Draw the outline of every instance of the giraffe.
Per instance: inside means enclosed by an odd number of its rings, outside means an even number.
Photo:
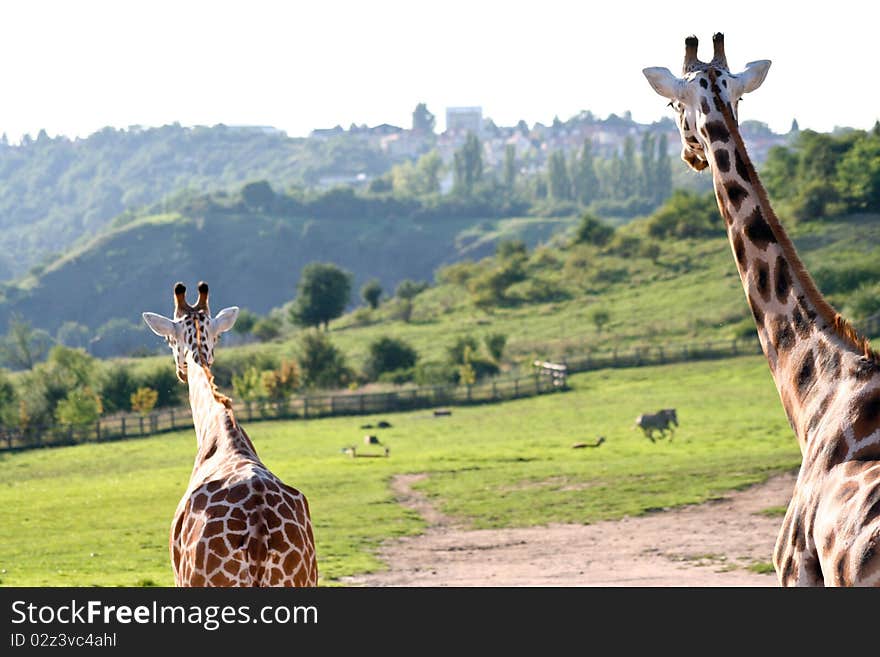
[[[169,545],[176,586],[317,586],[317,569],[313,533],[307,499],[301,492],[283,483],[261,462],[248,435],[235,419],[230,399],[217,391],[211,371],[215,346],[221,333],[231,329],[238,314],[238,307],[225,308],[212,318],[208,303],[208,285],[201,281],[198,286],[199,297],[195,307],[187,304],[185,286],[178,282],[174,288],[175,306],[173,319],[149,312],[142,313],[144,320],[152,331],[165,339],[174,352],[178,379],[187,384],[197,441],[197,453],[189,484],[178,505],[172,523]]]
[[[880,586],[880,356],[821,295],[777,217],[747,152],[738,128],[737,109],[742,95],[760,87],[770,66],[768,59],[749,63],[740,74],[729,72],[722,33],[713,36],[714,56],[708,64],[697,59],[697,37],[686,38],[683,77],[677,77],[664,67],[645,68],[643,72],[656,92],[668,99],[675,111],[683,146],[681,157],[695,171],[710,167],[717,203],[725,225],[736,265],[779,396],[798,442],[803,460],[774,550],[773,563],[782,586]]]

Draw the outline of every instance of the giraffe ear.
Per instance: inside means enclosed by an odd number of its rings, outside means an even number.
[[[734,77],[736,86],[741,88],[732,90],[739,93],[739,95],[751,92],[757,89],[763,82],[769,70],[771,64],[771,60],[758,60],[747,64],[745,71]]]
[[[654,90],[660,95],[668,99],[677,100],[682,100],[686,85],[685,81],[677,77],[668,69],[664,67],[650,67],[643,69],[643,73],[646,77]]]
[[[161,315],[145,311],[142,315],[145,322],[150,329],[157,335],[161,337],[166,337],[173,336],[175,332],[175,325],[174,321]]]
[[[239,314],[239,307],[228,307],[220,311],[213,321],[217,335],[218,334],[228,331],[232,328]]]

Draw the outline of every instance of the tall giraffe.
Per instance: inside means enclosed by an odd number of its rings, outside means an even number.
[[[880,585],[880,357],[825,300],[810,277],[774,211],[745,148],[737,123],[737,106],[742,94],[756,90],[764,80],[771,63],[766,60],[750,62],[742,73],[732,74],[727,66],[722,33],[713,36],[714,56],[708,64],[697,59],[697,37],[686,38],[682,79],[665,68],[646,68],[643,72],[656,92],[670,100],[675,110],[683,144],[682,159],[696,171],[711,167],[715,193],[748,303],[783,406],[799,443],[803,461],[772,557],[781,585]]]
[[[165,339],[175,353],[177,376],[181,382],[187,383],[197,441],[197,453],[189,484],[177,508],[171,527],[170,552],[177,586],[316,586],[318,577],[314,541],[308,503],[302,492],[284,484],[261,462],[249,437],[235,419],[230,400],[217,391],[211,371],[214,349],[220,334],[231,329],[238,315],[238,307],[226,308],[212,319],[209,308],[207,283],[199,282],[199,301],[192,307],[186,302],[186,287],[180,282],[174,287],[175,307],[173,319],[145,311],[143,318],[152,331]]]

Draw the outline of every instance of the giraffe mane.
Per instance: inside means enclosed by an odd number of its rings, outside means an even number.
[[[203,369],[205,373],[213,394],[215,400],[232,412],[232,402],[230,398],[219,391],[216,384],[212,371],[204,361],[202,354],[202,338],[201,333],[200,322],[197,318],[194,322],[196,334],[196,344],[198,348],[200,361],[200,365]]]
[[[744,162],[751,183],[756,191],[761,210],[792,269],[804,286],[806,295],[815,305],[818,312],[839,338],[861,352],[866,359],[880,364],[880,354],[873,350],[868,339],[857,332],[850,322],[831,306],[820,291],[800,258],[771,205],[766,190],[760,180],[750,158],[744,157]],[[725,103],[719,103],[719,109],[737,148],[746,156],[747,151],[736,121],[731,114],[729,106]],[[715,74],[710,69],[710,79],[715,83]]]

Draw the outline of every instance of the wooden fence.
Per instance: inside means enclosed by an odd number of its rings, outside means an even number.
[[[448,385],[398,388],[392,391],[371,393],[344,393],[298,396],[284,402],[234,403],[234,411],[240,420],[250,422],[266,420],[388,413],[450,405],[489,403],[567,390],[567,374],[606,368],[631,367],[722,358],[763,353],[757,338],[722,341],[691,341],[678,344],[639,346],[591,352],[574,359],[565,358],[559,363],[535,360],[532,374],[517,377],[497,378],[481,384],[469,386]],[[189,406],[157,410],[146,416],[131,414],[102,418],[92,425],[81,427],[56,425],[23,429],[0,427],[0,451],[126,439],[193,427]],[[880,315],[858,327],[868,335],[880,335]]]
[[[451,405],[481,404],[533,396],[567,389],[563,378],[561,386],[558,377],[547,377],[544,368],[536,368],[533,374],[516,377],[497,377],[479,385],[460,386],[456,385],[405,387],[386,392],[362,393],[357,392],[299,396],[280,402],[234,402],[233,409],[239,421],[251,423],[256,421],[299,418],[304,419],[332,416],[389,413]],[[106,417],[86,426],[55,425],[39,427],[13,428],[0,427],[0,451],[69,445],[86,442],[99,442],[141,437],[194,427],[189,406],[156,410],[145,416],[129,414]]]

